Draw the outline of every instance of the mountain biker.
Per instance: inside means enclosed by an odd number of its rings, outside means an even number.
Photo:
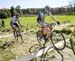
[[[37,23],[41,25],[42,27],[42,32],[45,37],[47,33],[48,28],[47,30],[47,28],[48,26],[47,27],[48,23],[46,23],[45,19],[46,13],[48,13],[52,20],[56,22],[57,24],[61,24],[52,16],[51,12],[51,8],[48,6],[47,6],[39,12],[37,19]]]
[[[12,26],[14,37],[15,35],[16,28],[20,30],[19,25],[21,25],[20,22],[19,18],[19,14],[17,13],[13,15],[10,22],[11,28]]]
[[[1,23],[3,28],[4,26],[5,28],[5,22],[3,18],[1,22],[3,23]]]

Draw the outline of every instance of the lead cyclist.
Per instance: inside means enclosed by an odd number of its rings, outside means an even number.
[[[37,23],[41,25],[42,27],[42,32],[45,37],[46,35],[46,40],[47,38],[46,34],[47,34],[46,28],[47,28],[49,24],[47,23],[45,19],[46,15],[46,14],[50,14],[49,15],[54,22],[56,22],[56,24],[60,24],[54,17],[51,13],[51,8],[47,5],[48,6],[44,6],[46,7],[39,11],[39,13],[37,19]]]

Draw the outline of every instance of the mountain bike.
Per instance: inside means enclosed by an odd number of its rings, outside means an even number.
[[[59,50],[63,50],[65,48],[66,44],[65,37],[64,36],[60,31],[54,30],[52,25],[54,24],[50,24],[46,27],[50,30],[46,31],[47,33],[44,35],[42,31],[43,30],[39,30],[36,35],[38,43],[41,44],[45,45],[46,43],[51,41],[52,45],[57,49]],[[63,47],[59,48],[55,45],[57,43],[61,41],[63,41]]]
[[[37,52],[40,50],[45,48],[46,47],[45,44],[50,41],[51,41],[53,48],[61,55],[62,59],[62,61],[63,61],[63,56],[60,52],[59,50],[63,50],[65,48],[66,44],[66,42],[64,36],[61,32],[54,30],[52,26],[53,24],[52,25],[50,24],[47,26],[51,28],[49,28],[50,30],[46,35],[45,37],[44,34],[43,35],[42,30],[39,30],[37,33],[37,39],[39,44],[35,44],[30,47],[29,50],[30,53]],[[59,48],[56,46],[56,43],[61,42],[59,41],[63,41],[63,46]],[[48,50],[44,55],[43,53],[41,57],[44,58],[47,56],[49,56],[48,53],[49,55]],[[32,60],[36,61],[34,60],[36,59],[37,61],[37,58],[36,58]],[[43,41],[44,43],[42,47],[42,45]],[[47,39],[46,37],[47,35]],[[50,32],[51,32],[51,33],[50,34]],[[43,50],[43,52],[44,52],[44,51]]]
[[[23,39],[20,28],[20,24],[19,26],[18,24],[19,28],[16,27],[16,31],[14,32],[14,36],[17,41],[20,36],[21,41],[22,39],[22,44],[24,42]]]

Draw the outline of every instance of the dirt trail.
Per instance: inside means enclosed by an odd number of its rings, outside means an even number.
[[[74,61],[75,59],[74,57],[75,57],[71,49],[68,48],[66,48],[60,52],[63,54],[64,57],[64,61]],[[50,56],[46,58],[48,61],[61,61],[61,56],[56,52],[56,50],[53,49],[50,49],[50,51],[48,51],[48,55]],[[42,51],[41,50],[38,53],[34,52],[34,53],[26,56],[24,56],[23,57],[19,59],[19,58],[16,61],[26,61],[26,60],[28,61],[28,60],[34,57],[39,55],[42,54]],[[60,45],[61,46],[61,43],[60,42],[56,44],[59,46]],[[38,60],[41,61],[39,60],[40,58],[38,58]],[[68,42],[68,39],[67,39],[67,42]],[[49,46],[46,46],[50,48]],[[30,57],[30,58],[29,57]],[[29,58],[29,59],[28,58]]]

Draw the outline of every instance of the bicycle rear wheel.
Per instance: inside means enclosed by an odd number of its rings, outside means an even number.
[[[19,29],[16,33],[17,34],[17,38],[20,37],[23,43],[23,38],[21,33]]]
[[[58,31],[59,32],[53,31],[51,37],[51,42],[55,49],[62,50],[66,47],[66,43],[65,38],[62,33]],[[63,44],[63,46],[58,47],[57,48],[56,43],[60,42],[58,43],[62,42]]]
[[[39,30],[37,33],[36,38],[37,36],[37,40],[40,45],[43,44],[41,45],[45,45],[46,41],[44,36],[42,32],[42,31]]]

